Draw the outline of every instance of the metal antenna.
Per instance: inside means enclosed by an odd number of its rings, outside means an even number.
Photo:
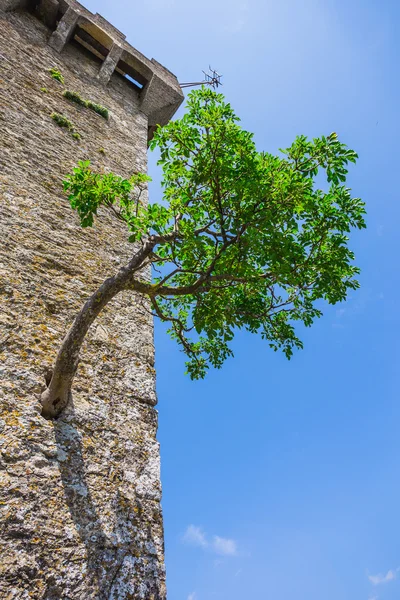
[[[209,85],[215,89],[222,85],[221,80],[222,75],[220,75],[217,71],[213,69],[209,65],[209,72],[203,71],[205,78],[203,81],[187,83],[181,83],[180,86],[182,88],[192,87],[202,85]]]

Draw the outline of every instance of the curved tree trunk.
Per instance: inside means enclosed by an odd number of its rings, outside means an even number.
[[[128,264],[120,269],[116,275],[105,280],[86,302],[78,314],[62,343],[55,362],[51,379],[47,388],[41,395],[42,415],[46,418],[56,418],[68,404],[70,397],[72,384],[78,365],[80,350],[88,330],[91,325],[108,302],[120,292],[129,287],[134,274],[142,267],[145,260],[154,248],[155,242],[150,239],[134,256]]]

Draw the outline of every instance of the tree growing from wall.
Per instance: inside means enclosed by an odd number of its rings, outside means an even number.
[[[301,135],[279,156],[257,151],[251,134],[240,127],[238,118],[220,93],[204,88],[189,93],[186,112],[183,117],[157,130],[151,143],[151,149],[159,148],[163,174],[163,203],[146,204],[141,197],[149,179],[144,173],[124,179],[112,173],[95,173],[88,162],[81,162],[63,182],[71,205],[78,213],[82,227],[92,226],[100,206],[125,224],[129,241],[133,243],[132,258],[116,274],[107,278],[82,307],[60,347],[49,384],[41,397],[44,417],[58,416],[68,403],[81,347],[90,326],[109,301],[119,293],[126,290],[146,296],[154,314],[169,325],[169,333],[187,356],[187,371],[192,379],[203,378],[210,365],[219,368],[232,353],[230,345],[236,330],[243,329],[260,335],[273,350],[282,349],[288,358],[303,345],[296,332],[297,321],[309,327],[321,314],[320,299],[332,304],[345,300],[349,290],[359,287],[353,253],[348,246],[348,234],[352,228],[364,228],[364,203],[345,186],[348,163],[356,161],[357,154],[339,141],[335,133],[311,140]],[[153,267],[154,280],[149,284],[143,277],[143,268]]]

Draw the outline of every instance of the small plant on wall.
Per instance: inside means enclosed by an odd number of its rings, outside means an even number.
[[[50,74],[52,78],[64,85],[64,78],[63,76],[59,70],[55,68],[51,68],[49,71]]]
[[[59,127],[68,129],[74,139],[81,139],[81,135],[76,131],[75,132],[75,127],[73,123],[66,117],[63,115],[55,112],[50,115],[53,120]]]
[[[63,91],[63,96],[67,99],[75,103],[84,107],[92,110],[104,118],[108,120],[109,114],[108,109],[101,105],[95,103],[89,100],[84,99],[76,92],[72,92],[68,90]]]

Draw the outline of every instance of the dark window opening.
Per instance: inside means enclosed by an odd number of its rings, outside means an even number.
[[[42,22],[49,28],[53,31],[56,29],[57,23],[59,19],[59,10],[57,2],[46,2],[42,0],[28,0],[25,6],[26,10],[32,14]]]
[[[39,0],[28,0],[28,1],[25,5],[27,11],[30,12],[34,13],[36,10],[39,3]]]
[[[116,72],[123,76],[125,80],[129,82],[136,90],[141,91],[146,84],[148,80],[144,77],[135,69],[130,65],[121,60],[117,63]]]
[[[95,62],[100,66],[102,63],[104,59],[99,57],[99,56],[90,49],[88,48],[78,40],[76,38],[72,38],[69,43],[81,53],[89,59],[94,61]]]
[[[94,38],[87,32],[81,27],[77,26],[74,35],[73,39],[87,50],[92,54],[102,61],[108,56],[109,50]]]
[[[123,76],[129,81],[133,84],[140,89],[144,88],[143,87],[143,84],[140,83],[128,74],[124,74]]]

